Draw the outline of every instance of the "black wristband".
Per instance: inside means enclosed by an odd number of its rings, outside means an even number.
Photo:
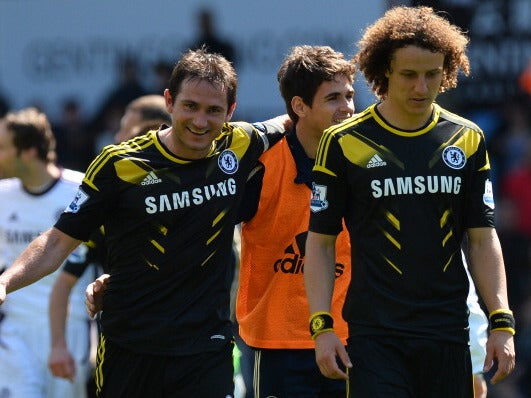
[[[310,318],[310,333],[313,340],[319,335],[325,332],[333,331],[333,319],[330,313],[326,312],[317,312],[312,314]]]
[[[514,335],[515,333],[515,319],[513,315],[512,311],[504,309],[501,309],[493,311],[489,314],[489,325],[491,331],[497,330],[506,331]]]

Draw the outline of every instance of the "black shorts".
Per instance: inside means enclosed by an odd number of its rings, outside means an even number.
[[[470,353],[468,345],[451,343],[434,340],[422,339],[393,338],[382,336],[356,336],[349,339],[347,348],[353,367],[349,372],[349,398],[405,398],[418,397],[441,398],[474,398],[473,381]]]
[[[346,380],[336,380],[328,378],[322,375],[316,363],[315,349],[255,349],[255,367],[253,384],[256,398],[262,398],[270,397],[283,398],[312,397],[319,398],[346,398]]]
[[[97,397],[102,398],[144,398],[148,397],[167,398],[187,398],[191,397],[214,398],[223,398],[232,397],[234,392],[233,369],[233,342],[226,344],[221,351],[207,352],[189,356],[161,356],[138,354],[122,348],[104,339],[100,334],[96,368],[96,381]]]

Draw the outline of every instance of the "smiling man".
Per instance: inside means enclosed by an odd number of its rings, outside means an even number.
[[[262,153],[282,137],[284,126],[279,123],[228,123],[236,107],[236,72],[224,57],[201,50],[187,51],[176,64],[164,95],[168,112],[172,115],[172,127],[148,133],[119,145],[108,145],[92,162],[74,199],[55,225],[35,240],[0,278],[0,303],[6,299],[6,293],[30,284],[57,268],[71,250],[103,224],[105,230],[109,283],[104,298],[104,311],[101,319],[102,329],[98,350],[96,380],[98,397],[230,397],[233,393],[233,340],[229,312],[230,290],[233,277],[232,246],[235,221],[247,178]]]

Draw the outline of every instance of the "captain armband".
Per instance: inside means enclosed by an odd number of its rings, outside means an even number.
[[[316,312],[310,316],[310,332],[312,339],[314,339],[321,334],[325,332],[334,331],[333,326],[333,319],[331,314],[327,312]]]
[[[505,309],[497,309],[499,310],[492,311],[489,315],[489,325],[491,331],[497,330],[506,331],[514,335],[515,333],[515,319],[511,310]]]

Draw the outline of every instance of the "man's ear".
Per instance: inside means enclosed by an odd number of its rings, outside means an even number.
[[[293,110],[298,116],[299,118],[304,117],[306,113],[306,109],[307,105],[303,101],[302,97],[298,96],[294,96],[291,100],[291,106]]]
[[[165,89],[164,92],[165,103],[168,113],[172,114],[173,110],[173,99],[169,90],[170,89]]]
[[[237,105],[235,101],[229,108],[227,114],[226,118],[226,122],[228,122],[230,121],[232,117],[234,112],[235,112],[236,106]]]

